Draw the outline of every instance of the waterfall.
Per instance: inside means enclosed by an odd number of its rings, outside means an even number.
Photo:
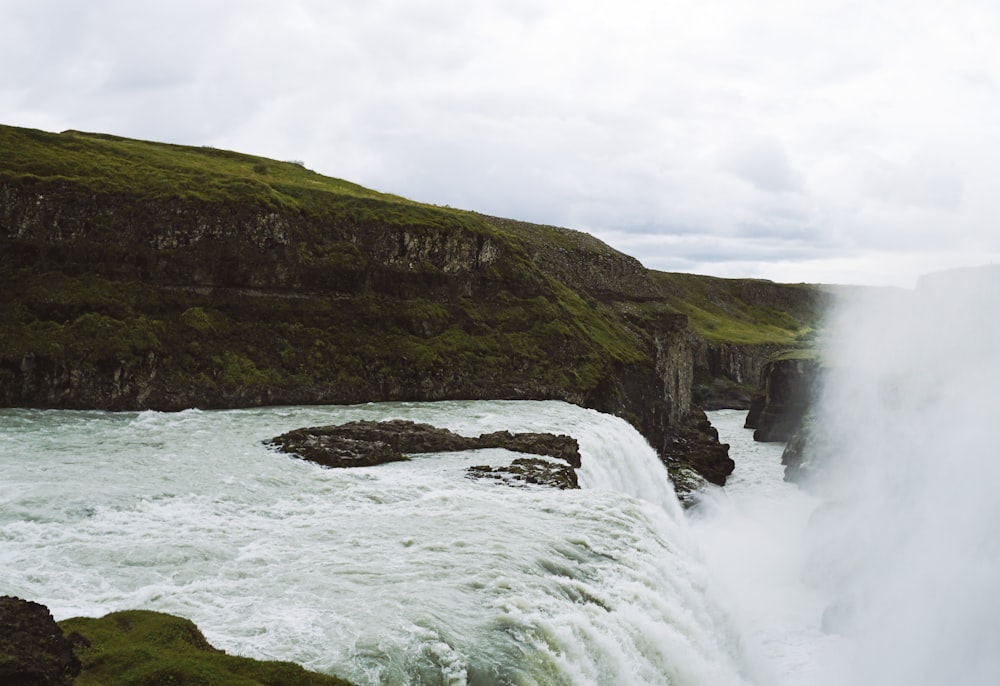
[[[0,591],[48,604],[57,618],[135,608],[166,611],[193,619],[218,648],[252,657],[289,660],[364,684],[672,684],[676,686],[763,684],[749,665],[743,637],[708,585],[701,555],[655,453],[624,420],[559,402],[447,402],[374,404],[348,407],[291,407],[167,414],[0,410],[0,569]],[[581,491],[513,487],[466,478],[470,465],[508,463],[514,455],[501,449],[435,454],[371,468],[330,470],[268,450],[261,441],[296,427],[391,417],[423,421],[469,435],[498,430],[568,433],[578,439],[582,452]]]

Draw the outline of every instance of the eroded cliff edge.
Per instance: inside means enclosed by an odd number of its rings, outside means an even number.
[[[624,417],[648,439],[672,470],[694,469],[716,484],[725,479],[727,456],[692,403],[693,361],[686,316],[665,300],[663,288],[641,264],[585,234],[419,204],[309,172],[299,165],[211,149],[165,145],[76,132],[58,134],[0,126],[0,284],[5,294],[0,331],[0,405],[61,408],[148,409],[440,399],[559,399]]]

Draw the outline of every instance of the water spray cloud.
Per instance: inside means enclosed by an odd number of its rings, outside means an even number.
[[[835,599],[824,617],[828,629],[854,636],[857,645],[852,684],[1000,684],[1000,526],[1000,466],[995,447],[996,390],[1000,384],[1000,269],[984,268],[943,273],[922,279],[915,292],[898,292],[846,302],[832,317],[833,340],[826,354],[829,370],[812,435],[814,471],[810,484],[822,493],[827,504],[813,516],[813,580],[825,586]]]

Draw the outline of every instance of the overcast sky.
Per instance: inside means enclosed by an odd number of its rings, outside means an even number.
[[[425,202],[585,230],[656,269],[785,281],[911,285],[918,274],[942,268],[995,262],[1000,254],[1000,2],[969,0],[801,0],[202,0],[0,0],[0,123],[59,131],[71,128],[174,143],[209,145],[305,163],[312,170]]]

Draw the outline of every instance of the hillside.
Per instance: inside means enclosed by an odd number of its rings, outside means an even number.
[[[812,309],[769,301],[766,282],[745,283],[739,299],[722,280],[649,272],[641,264],[583,233],[422,204],[316,174],[299,165],[214,149],[163,144],[69,131],[59,134],[0,126],[0,285],[6,293],[0,311],[0,404],[7,406],[165,410],[279,404],[455,399],[559,399],[623,416],[640,430],[673,468],[689,465],[719,483],[731,467],[700,422],[691,397],[698,347],[767,342],[788,346],[807,328]]]
[[[768,362],[777,356],[811,349],[821,326],[825,312],[838,296],[835,288],[811,284],[782,284],[756,279],[726,279],[688,274],[651,272],[652,279],[658,284],[665,304],[688,317],[695,370],[693,400],[704,409],[731,407],[747,409],[753,393],[763,386],[763,373]]]

